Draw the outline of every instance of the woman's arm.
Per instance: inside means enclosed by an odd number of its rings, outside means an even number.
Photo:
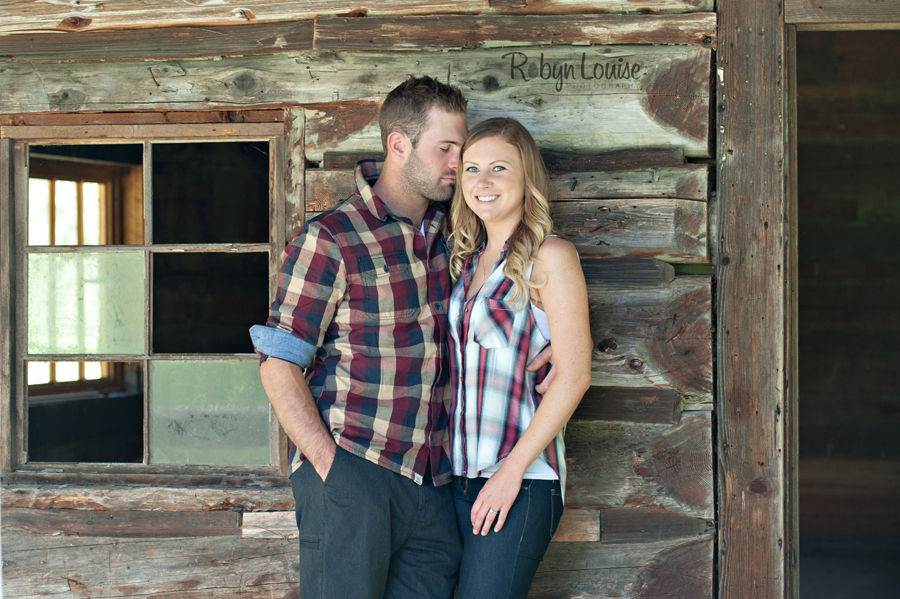
[[[590,385],[592,344],[590,333],[589,312],[586,284],[577,254],[571,243],[556,237],[549,237],[542,243],[532,274],[532,280],[539,282],[546,279],[546,283],[540,290],[539,299],[548,317],[551,339],[554,343],[553,361],[557,374],[544,395],[532,421],[498,471],[493,475],[480,493],[472,509],[473,534],[487,535],[496,515],[495,532],[500,530],[519,491],[524,474],[528,467],[544,451],[566,424]]]

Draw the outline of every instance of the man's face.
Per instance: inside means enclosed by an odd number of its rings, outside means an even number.
[[[418,143],[403,166],[401,172],[408,190],[428,200],[435,201],[447,201],[453,196],[456,180],[457,160],[461,146],[468,132],[465,115],[447,112],[433,107],[430,113],[428,127],[420,135]]]

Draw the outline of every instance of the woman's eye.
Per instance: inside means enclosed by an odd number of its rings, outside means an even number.
[[[499,172],[505,170],[506,170],[505,167],[499,165],[495,165],[492,170],[495,172]]]
[[[468,172],[474,173],[478,172],[478,171],[477,167],[471,166],[467,167],[466,167],[465,171]]]

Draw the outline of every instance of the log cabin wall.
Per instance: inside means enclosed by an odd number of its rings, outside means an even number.
[[[897,299],[900,288],[900,247],[895,236],[900,220],[897,179],[900,171],[900,125],[896,110],[900,78],[900,35],[897,31],[869,32],[802,32],[798,34],[799,221],[800,327],[800,437],[801,531],[807,535],[802,547],[815,547],[830,539],[857,539],[864,545],[900,538],[900,478],[897,464],[900,459],[900,370],[895,366],[900,355],[900,310]]]
[[[593,383],[567,430],[570,463],[567,511],[533,585],[533,597],[713,597],[715,525],[713,458],[713,253],[710,247],[716,226],[712,187],[711,77],[716,41],[716,18],[711,0],[500,1],[496,0],[377,2],[362,10],[326,0],[297,5],[258,0],[238,7],[184,4],[147,9],[141,2],[92,3],[77,11],[55,4],[12,3],[0,31],[0,137],[4,168],[12,169],[16,135],[37,127],[191,122],[193,113],[224,122],[263,120],[275,109],[285,130],[283,188],[284,230],[272,234],[288,241],[302,221],[350,193],[355,159],[381,151],[376,119],[379,99],[410,73],[431,75],[461,87],[469,100],[469,123],[503,114],[521,119],[541,146],[558,196],[552,207],[556,228],[578,246],[589,287],[594,354]],[[283,597],[296,595],[298,553],[291,491],[284,477],[111,473],[105,467],[74,472],[22,472],[6,448],[3,488],[3,591],[10,597],[38,597],[67,593],[73,596]],[[10,359],[2,363],[4,443],[10,442],[17,416],[14,394],[24,380]],[[13,218],[14,185],[4,184],[2,224]],[[15,289],[15,262],[2,262],[5,289]],[[12,322],[10,301],[1,299],[0,314]]]

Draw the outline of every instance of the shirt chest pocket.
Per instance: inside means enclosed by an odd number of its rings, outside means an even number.
[[[358,263],[362,294],[363,310],[367,321],[389,322],[394,321],[410,321],[418,317],[420,309],[419,300],[419,286],[410,264],[408,254],[402,251],[359,257]]]
[[[513,334],[516,312],[505,302],[491,298],[486,298],[479,307],[478,322],[474,329],[474,341],[485,348],[508,348]]]

